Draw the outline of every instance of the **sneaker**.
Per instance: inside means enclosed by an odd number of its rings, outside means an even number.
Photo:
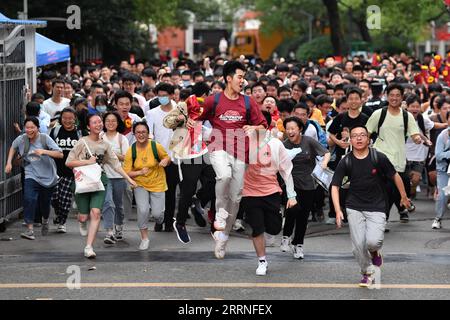
[[[267,261],[263,260],[260,260],[258,264],[258,266],[256,270],[256,275],[259,276],[265,276],[267,272],[268,265]]]
[[[283,236],[281,242],[280,249],[282,252],[286,252],[290,251],[290,238],[286,236]]]
[[[336,218],[328,218],[325,223],[328,225],[335,225],[336,223]]]
[[[35,240],[34,231],[30,229],[27,229],[26,231],[21,234],[21,237],[25,239],[31,240]]]
[[[266,247],[274,247],[276,246],[275,242],[276,238],[274,235],[271,235],[267,233],[264,233]]]
[[[409,203],[411,204],[409,208],[407,208],[407,211],[410,213],[414,212],[416,208],[414,204],[411,202]]]
[[[86,246],[84,250],[84,255],[86,258],[91,259],[95,258],[96,256],[95,252],[93,251],[93,247],[91,246]]]
[[[294,258],[297,259],[304,259],[304,253],[302,245],[296,245],[292,247],[293,255]]]
[[[139,250],[144,251],[148,249],[149,247],[149,239],[142,239],[140,244],[139,246]]]
[[[225,255],[226,251],[226,247],[228,240],[221,240],[219,236],[219,235],[221,231],[216,231],[213,235],[213,237],[215,241],[215,251],[214,249],[215,257],[218,259],[223,259]]]
[[[441,229],[442,227],[442,225],[440,219],[436,219],[438,218],[434,219],[432,226],[432,229]]]
[[[121,225],[115,225],[114,228],[114,236],[117,242],[118,241],[123,241],[124,237],[123,236],[123,226]]]
[[[43,222],[41,228],[41,232],[42,236],[47,236],[49,231],[49,225],[48,220],[44,221]]]
[[[85,236],[84,237],[88,235],[87,222],[79,222],[79,229],[81,236]]]
[[[400,222],[405,223],[409,222],[409,218],[408,213],[400,213]]]
[[[192,200],[193,205],[191,208],[191,212],[194,217],[196,224],[200,227],[204,227],[206,226],[206,222],[204,218],[203,217],[204,211],[201,205],[201,201],[195,197]]]
[[[236,219],[236,220],[233,226],[233,230],[238,232],[242,232],[245,231],[245,227],[243,226],[242,221],[241,219]]]
[[[372,276],[368,274],[364,274],[362,277],[362,278],[359,283],[359,287],[366,287],[366,288],[370,286],[373,282],[373,280]]]
[[[192,241],[191,240],[188,233],[187,232],[185,225],[177,224],[175,219],[174,223],[173,221],[173,226],[179,240],[181,242],[185,244],[186,244]]]
[[[116,244],[117,241],[113,234],[108,234],[104,239],[104,243],[107,244],[111,245]]]
[[[154,232],[162,232],[163,230],[163,224],[155,223],[154,228]]]
[[[56,231],[58,233],[66,233],[67,231],[66,229],[66,225],[64,224],[59,224]]]
[[[167,232],[172,232],[174,231],[173,222],[172,224],[166,223],[165,222],[164,231]]]
[[[381,267],[383,264],[383,258],[380,252],[378,251],[373,253],[372,254],[372,264],[377,267]]]
[[[32,225],[36,228],[38,228],[42,227],[42,223],[36,222]]]
[[[221,207],[217,213],[216,212],[216,217],[214,223],[214,228],[219,231],[221,231],[225,230],[226,226],[226,220],[228,217],[228,212],[226,211],[222,208]]]
[[[387,233],[391,232],[390,231],[390,222],[388,221],[386,221],[385,228],[384,232]]]

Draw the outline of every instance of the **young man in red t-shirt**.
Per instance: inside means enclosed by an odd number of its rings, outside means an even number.
[[[226,88],[220,95],[217,100],[216,96],[210,96],[205,101],[202,115],[196,120],[209,120],[213,128],[211,143],[208,147],[210,151],[210,160],[216,174],[216,219],[214,226],[217,231],[212,234],[216,242],[215,251],[216,258],[221,259],[225,257],[225,250],[229,234],[236,219],[242,192],[245,169],[248,162],[248,152],[249,146],[248,135],[255,130],[267,128],[267,123],[255,101],[251,98],[240,94],[243,89],[246,69],[244,65],[237,61],[230,61],[224,65],[223,72]],[[194,120],[188,119],[187,128],[192,128],[195,124]]]

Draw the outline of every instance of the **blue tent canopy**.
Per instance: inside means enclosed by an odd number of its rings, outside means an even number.
[[[70,46],[68,45],[59,43],[47,38],[40,34],[36,32],[36,66],[41,66],[54,63],[62,62],[70,60]]]

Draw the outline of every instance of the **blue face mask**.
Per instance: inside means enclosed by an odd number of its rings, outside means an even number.
[[[107,106],[96,106],[96,110],[102,113],[107,111]]]
[[[184,80],[183,83],[184,87],[187,87],[191,85],[191,81],[189,80]]]
[[[160,103],[160,104],[164,106],[169,104],[170,101],[169,97],[158,97],[158,99]]]

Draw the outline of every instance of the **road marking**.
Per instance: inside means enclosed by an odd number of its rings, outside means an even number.
[[[81,283],[81,288],[251,288],[271,288],[278,289],[282,288],[293,289],[355,289],[360,287],[356,284],[310,283]],[[9,284],[0,284],[0,289],[42,289],[67,288],[67,283],[11,283]],[[383,284],[379,286],[382,289],[419,289],[450,290],[450,284]]]

